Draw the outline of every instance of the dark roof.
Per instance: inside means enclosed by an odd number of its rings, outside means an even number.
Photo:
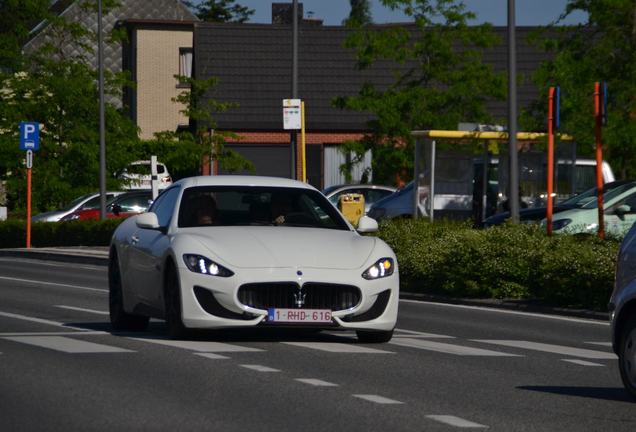
[[[194,36],[195,78],[219,77],[219,83],[211,96],[221,101],[237,102],[240,107],[215,115],[219,129],[244,130],[282,130],[282,99],[291,98],[291,27],[263,24],[230,24],[196,23]],[[299,41],[299,74],[298,93],[307,105],[307,128],[313,131],[365,131],[371,117],[362,113],[334,108],[331,103],[336,96],[356,95],[365,81],[382,89],[394,81],[393,73],[394,63],[377,62],[369,70],[356,70],[355,52],[342,46],[350,30],[341,26],[301,27]],[[547,55],[527,42],[528,35],[537,28],[522,27],[517,29],[518,74],[531,74]],[[502,44],[484,52],[484,61],[493,64],[497,71],[507,70],[506,27],[495,27],[494,31],[500,36]],[[520,82],[518,96],[519,106],[523,107],[536,98],[538,93],[534,85]],[[498,119],[507,118],[507,103],[503,101],[489,103],[490,112]],[[414,25],[400,24],[414,29]]]

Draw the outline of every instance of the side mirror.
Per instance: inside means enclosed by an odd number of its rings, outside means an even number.
[[[160,229],[160,227],[156,213],[149,212],[140,214],[136,218],[136,224],[138,228],[151,229],[155,230]]]
[[[625,214],[630,213],[631,209],[632,208],[628,205],[624,204],[619,206],[614,211],[617,216],[622,219]]]
[[[367,216],[363,216],[359,219],[358,224],[357,231],[361,233],[369,233],[378,231],[378,224],[376,220]]]

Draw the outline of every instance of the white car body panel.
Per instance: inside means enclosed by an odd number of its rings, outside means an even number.
[[[164,305],[163,291],[165,268],[170,259],[175,265],[180,283],[182,316],[183,324],[188,328],[218,328],[254,326],[266,322],[268,310],[256,309],[241,303],[238,298],[239,286],[250,283],[287,282],[303,286],[305,282],[356,286],[360,291],[360,302],[349,309],[334,311],[332,329],[392,331],[396,324],[399,295],[399,269],[396,257],[391,248],[378,238],[361,236],[343,219],[349,230],[286,226],[216,226],[178,227],[178,211],[184,190],[198,186],[263,186],[306,189],[320,193],[308,184],[286,179],[246,176],[205,176],[181,180],[172,186],[181,188],[169,225],[164,231],[139,228],[136,223],[137,217],[128,218],[115,231],[111,244],[111,253],[117,252],[123,288],[124,308],[126,312],[162,317]],[[229,277],[212,276],[191,271],[185,264],[183,254],[201,255],[232,271],[233,275]],[[230,318],[213,315],[206,311],[194,293],[194,286],[210,291],[221,306],[232,313],[243,314],[243,318]],[[382,258],[391,258],[394,263],[394,274],[374,280],[363,279],[362,273]],[[348,321],[351,316],[362,314],[372,308],[379,294],[387,291],[391,292],[386,306],[379,316],[365,321]]]

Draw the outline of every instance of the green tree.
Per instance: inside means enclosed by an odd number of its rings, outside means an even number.
[[[357,27],[370,24],[373,22],[369,4],[368,0],[350,0],[351,9],[348,18],[343,21],[343,25],[351,27]]]
[[[201,20],[209,22],[230,22],[243,23],[249,20],[254,13],[254,10],[236,3],[235,0],[204,0],[199,2],[188,1],[184,3],[191,8]]]
[[[0,70],[10,71],[19,69],[22,57],[21,53],[21,49],[23,45],[28,39],[30,31],[40,22],[49,17],[48,9],[50,2],[49,0],[0,0]]]
[[[77,23],[66,23],[62,17],[51,17],[47,30],[50,40],[36,52],[26,55],[19,59],[20,70],[0,72],[0,157],[0,180],[6,181],[9,209],[18,210],[25,208],[25,185],[24,153],[18,150],[18,125],[21,120],[38,121],[43,126],[40,134],[41,148],[34,156],[33,179],[33,197],[34,211],[56,208],[83,193],[95,191],[99,188],[99,145],[97,73],[84,56],[68,56],[60,48],[62,39],[73,42],[89,51],[87,42],[94,34]],[[112,105],[106,104],[108,188],[117,188],[119,183],[113,174],[135,159],[138,149],[137,128],[130,118],[121,110]],[[107,74],[106,94],[117,95],[121,92],[122,77]]]
[[[359,69],[372,68],[377,61],[384,61],[382,67],[390,64],[395,81],[383,87],[365,83],[357,95],[337,98],[334,102],[337,107],[372,113],[373,119],[368,123],[372,132],[361,141],[346,144],[343,150],[355,152],[352,164],[359,162],[366,151],[373,150],[373,168],[374,182],[394,182],[397,174],[402,180],[411,177],[413,158],[413,141],[410,134],[414,129],[455,129],[461,121],[486,122],[491,120],[485,104],[488,99],[505,97],[505,81],[502,75],[494,73],[492,67],[481,61],[481,51],[499,42],[489,25],[469,26],[468,21],[474,18],[474,13],[467,11],[463,3],[454,0],[382,0],[383,6],[398,9],[414,20],[414,26],[394,26],[386,28],[363,27],[352,33],[345,45],[356,50]]]
[[[551,53],[552,59],[544,63],[533,78],[541,90],[542,99],[524,115],[523,121],[528,128],[545,128],[548,86],[557,85],[561,87],[562,100],[561,107],[561,130],[574,136],[578,144],[578,153],[591,155],[594,147],[594,132],[593,103],[594,81],[606,81],[609,95],[608,124],[603,130],[604,155],[623,178],[636,176],[636,76],[636,0],[569,0],[561,18],[550,27],[548,35],[539,38],[547,52]],[[586,22],[576,26],[559,26],[562,19],[578,11],[587,12],[588,18]]]

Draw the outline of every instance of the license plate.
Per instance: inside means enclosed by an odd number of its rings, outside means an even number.
[[[289,323],[332,323],[332,311],[325,309],[290,309],[270,308],[268,311],[268,322]]]

